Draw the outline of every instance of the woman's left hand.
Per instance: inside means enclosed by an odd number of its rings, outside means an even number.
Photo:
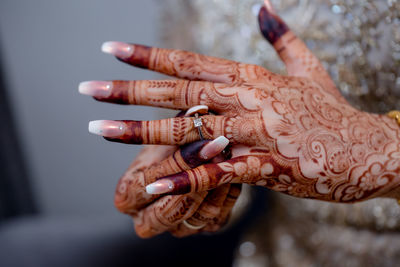
[[[259,18],[261,31],[270,42],[286,65],[289,76],[274,74],[259,66],[204,56],[180,50],[170,50],[116,42],[106,43],[103,50],[116,56],[120,60],[132,65],[179,77],[184,80],[94,82],[88,85],[84,93],[94,96],[97,100],[116,103],[153,106],[185,110],[195,105],[207,105],[215,115],[202,116],[202,132],[205,138],[211,139],[224,134],[232,144],[232,158],[220,163],[210,163],[159,180],[146,188],[153,193],[164,194],[204,192],[229,183],[245,183],[259,185],[294,196],[341,202],[353,202],[386,195],[399,186],[400,158],[400,131],[396,122],[386,116],[362,112],[349,105],[341,95],[320,62],[290,30],[268,4],[260,10]],[[91,130],[111,141],[138,144],[184,145],[200,139],[193,118],[173,118],[157,121],[108,121]]]

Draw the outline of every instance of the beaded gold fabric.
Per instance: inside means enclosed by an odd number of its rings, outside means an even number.
[[[400,261],[400,208],[394,199],[377,199],[355,204],[338,204],[295,198],[274,193],[273,209],[252,228],[248,232],[237,252],[236,266],[396,266]],[[392,0],[370,0],[364,1],[346,0],[271,0],[275,8],[288,25],[307,45],[323,63],[344,96],[355,106],[366,111],[383,113],[400,107],[400,1]],[[162,2],[164,6],[164,37],[170,47],[186,49],[210,55],[232,59],[243,62],[259,64],[275,72],[284,73],[284,66],[272,48],[259,33],[256,16],[263,1],[253,0],[190,0],[170,0]]]

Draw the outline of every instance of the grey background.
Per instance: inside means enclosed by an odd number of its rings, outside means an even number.
[[[101,53],[100,48],[104,41],[115,40],[162,46],[158,37],[159,11],[156,0],[73,0],[65,1],[43,0],[0,0],[0,39],[2,58],[5,65],[6,76],[11,102],[24,152],[32,179],[33,189],[41,211],[48,216],[88,216],[95,215],[116,217],[120,216],[113,206],[113,194],[118,179],[139,150],[138,146],[110,143],[97,136],[88,133],[87,126],[89,120],[100,119],[156,119],[161,112],[155,108],[120,106],[97,102],[90,98],[79,94],[77,89],[79,82],[87,80],[130,79],[157,79],[162,76],[147,71],[134,68],[121,63],[111,56]]]

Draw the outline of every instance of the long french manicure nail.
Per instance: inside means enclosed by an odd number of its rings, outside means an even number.
[[[146,186],[146,192],[149,194],[162,194],[170,192],[174,189],[174,183],[167,179],[162,179]]]
[[[125,132],[126,128],[126,124],[125,123],[120,121],[104,120],[98,120],[94,121],[90,121],[88,126],[89,132],[98,135],[105,137],[113,138],[122,136]]]
[[[106,97],[110,96],[112,88],[112,82],[104,81],[84,81],[86,82],[81,82],[79,85],[79,92],[82,94],[91,96],[96,97]]]
[[[229,144],[229,140],[225,137],[224,136],[220,136],[218,137],[209,143],[204,146],[200,152],[200,157],[207,160],[212,158],[216,156],[223,151],[228,144]]]
[[[130,57],[133,53],[133,51],[134,49],[132,45],[126,43],[120,42],[109,41],[102,44],[101,50],[105,53],[111,54],[119,58],[126,59]]]

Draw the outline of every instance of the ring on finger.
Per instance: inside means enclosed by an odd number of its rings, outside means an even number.
[[[195,113],[195,118],[193,122],[196,129],[197,127],[198,131],[198,132],[201,140],[205,140],[204,139],[201,129],[202,123],[202,121],[201,117],[199,117],[198,113]]]
[[[186,116],[190,116],[194,115],[195,117],[194,121],[193,121],[195,129],[196,128],[197,128],[199,133],[201,141],[202,140],[204,140],[204,137],[201,130],[202,122],[200,115],[204,115],[208,113],[208,106],[204,105],[198,105],[192,107],[186,112]]]

